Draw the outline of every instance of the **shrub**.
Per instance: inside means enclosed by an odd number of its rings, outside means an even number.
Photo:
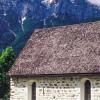
[[[2,98],[8,95],[9,93],[9,85],[10,83],[9,78],[10,77],[6,76],[6,74],[14,62],[14,59],[15,55],[13,50],[12,47],[8,47],[4,50],[3,51],[0,56],[0,98]]]

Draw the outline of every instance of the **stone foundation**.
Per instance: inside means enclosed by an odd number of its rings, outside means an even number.
[[[82,79],[83,80],[90,80],[91,84],[91,100],[100,100],[100,77],[98,76],[89,76],[87,77],[83,76],[85,77],[75,76],[71,77],[67,76],[63,77],[58,77],[54,76],[56,77],[45,77],[29,78],[11,78],[11,95],[10,100],[32,100],[32,83],[35,82],[36,82],[36,100],[84,100],[83,93],[82,95],[83,91],[82,89],[84,86]]]

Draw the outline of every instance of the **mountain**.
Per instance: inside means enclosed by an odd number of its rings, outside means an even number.
[[[24,45],[25,43],[28,39],[33,31],[38,28],[50,27],[59,26],[70,24],[82,23],[84,22],[95,21],[100,20],[100,0],[0,0],[0,51],[2,51],[5,47],[10,46],[12,45],[17,54],[18,53]]]

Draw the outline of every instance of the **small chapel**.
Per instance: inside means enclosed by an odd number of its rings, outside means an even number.
[[[10,100],[100,100],[100,21],[96,21],[98,22],[92,22],[77,24],[64,26],[49,28],[39,29],[33,32],[33,33],[23,49],[16,60],[15,64],[12,67],[9,71],[8,74],[10,77],[10,89],[11,87],[10,96]]]

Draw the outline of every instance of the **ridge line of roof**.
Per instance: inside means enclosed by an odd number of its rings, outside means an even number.
[[[45,27],[43,28],[36,29],[32,32],[35,33],[39,32],[43,30],[54,29],[63,28],[69,26],[70,27],[75,26],[79,25],[77,26],[87,24],[92,24],[99,23],[100,21],[94,21],[92,22],[85,22],[81,23],[71,24],[60,26],[47,27],[46,29]]]

